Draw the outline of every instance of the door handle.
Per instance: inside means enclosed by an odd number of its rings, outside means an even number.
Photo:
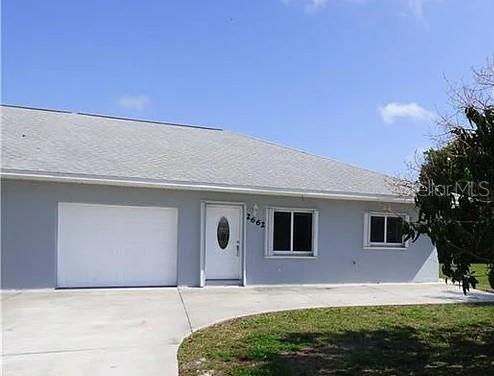
[[[238,240],[236,243],[236,254],[238,258],[240,255],[240,243]]]

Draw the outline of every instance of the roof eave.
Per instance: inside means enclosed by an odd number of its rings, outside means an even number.
[[[271,195],[293,197],[300,197],[360,201],[371,201],[393,203],[413,204],[413,198],[395,195],[356,193],[296,190],[256,187],[233,186],[210,184],[151,180],[147,179],[113,177],[72,174],[62,174],[4,169],[2,169],[1,175],[2,179],[29,180],[68,183],[118,186],[185,190],[219,192],[248,194]]]

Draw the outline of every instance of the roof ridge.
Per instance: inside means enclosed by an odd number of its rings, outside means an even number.
[[[379,175],[389,178],[394,179],[394,177],[385,173],[380,172],[346,162],[330,157],[317,154],[316,153],[304,150],[291,146],[271,141],[258,137],[246,134],[239,133],[229,130],[224,131],[228,132],[237,136],[248,138],[260,142],[272,145],[283,149],[287,149],[293,151],[305,154],[310,156],[319,158],[327,160],[334,162],[353,168]]]
[[[159,124],[182,127],[202,129],[208,130],[223,131],[223,129],[214,127],[172,122],[152,120],[141,119],[109,115],[93,113],[85,112],[80,112],[64,110],[36,107],[26,106],[7,104],[0,104],[0,106],[14,108],[30,110],[42,111],[60,113],[67,114],[71,114],[109,119],[129,121],[147,123],[155,124]]]
[[[1,107],[6,107],[22,109],[33,110],[61,113],[73,113],[73,112],[68,110],[52,109],[40,107],[28,106],[10,104],[6,104],[2,103],[3,104],[0,104]]]
[[[191,124],[172,122],[152,120],[140,119],[124,117],[109,115],[90,113],[82,112],[77,112],[74,114],[85,116],[97,117],[109,119],[129,121],[138,122],[167,125],[192,128],[203,129],[208,130],[223,131],[223,129],[214,127],[207,126],[203,126]]]

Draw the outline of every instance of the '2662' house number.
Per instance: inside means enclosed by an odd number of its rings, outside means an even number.
[[[254,216],[253,216],[249,213],[247,213],[247,220],[251,223],[261,227],[262,228],[266,227],[265,226],[265,222],[258,218]]]

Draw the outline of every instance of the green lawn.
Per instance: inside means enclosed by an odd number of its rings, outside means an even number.
[[[490,286],[489,283],[487,275],[487,265],[485,264],[472,264],[471,266],[471,270],[474,271],[476,276],[479,281],[479,283],[476,288],[482,290],[490,291],[494,291]],[[441,266],[439,271],[440,275],[441,278],[445,278],[443,274],[442,275]]]
[[[397,375],[494,375],[494,305],[451,304],[445,305],[369,307],[353,307],[303,310],[258,315],[234,320],[198,331],[182,343],[178,352],[180,375],[230,375],[243,376],[252,375]]]

